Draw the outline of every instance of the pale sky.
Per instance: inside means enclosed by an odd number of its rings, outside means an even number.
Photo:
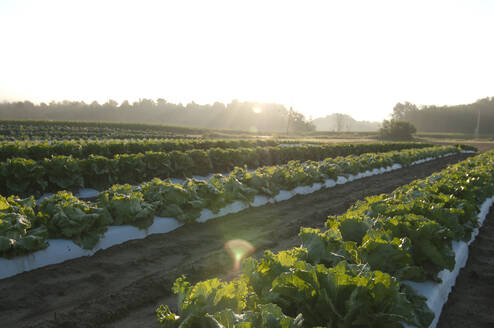
[[[162,98],[175,103],[192,101],[203,104],[219,101],[227,103],[232,100],[282,103],[314,118],[337,112],[347,113],[358,119],[381,120],[388,116],[397,102],[409,101],[419,104],[461,104],[494,95],[494,1],[416,1],[303,1],[273,0],[177,1],[0,0],[0,101],[25,100],[36,102],[65,99],[104,102],[109,99],[134,101],[140,98]]]

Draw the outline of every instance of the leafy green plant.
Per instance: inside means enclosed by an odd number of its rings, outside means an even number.
[[[0,188],[2,195],[25,195],[30,194],[37,195],[41,195],[48,187],[49,182],[45,179],[46,171],[40,163],[27,159],[18,158],[14,159],[8,159],[7,161],[0,163]]]
[[[247,148],[277,146],[280,141],[269,139],[264,140],[258,139],[223,140],[219,139],[137,139],[133,138],[121,140],[115,139],[110,140],[102,139],[89,140],[85,139],[75,140],[57,140],[50,137],[51,141],[38,141],[26,140],[4,141],[0,141],[0,160],[4,161],[9,158],[23,157],[27,159],[40,160],[60,155],[83,159],[91,156],[97,156],[112,157],[118,154],[132,154],[143,153],[148,151],[157,152],[168,152],[173,151],[206,150],[212,148],[236,148],[240,147]]]
[[[35,204],[33,197],[25,199],[18,199],[14,197],[5,198],[0,195],[0,256],[11,257],[21,255],[45,248],[48,246],[46,239],[48,235],[46,227],[42,226],[36,227],[33,225],[36,224],[33,208]]]
[[[117,154],[112,157],[105,157],[87,154],[83,160],[69,156],[57,155],[37,161],[22,159],[10,159],[0,164],[0,192],[4,195],[18,194],[24,196],[33,194],[40,195],[46,192],[56,192],[62,190],[76,190],[82,187],[101,189],[109,187],[113,184],[135,184],[158,177],[163,179],[173,177],[184,178],[193,175],[230,171],[236,166],[246,166],[253,168],[262,165],[274,165],[286,163],[292,160],[319,160],[336,155],[354,155],[355,159],[341,158],[337,160],[345,173],[356,173],[367,164],[356,157],[366,151],[396,151],[411,148],[423,149],[428,144],[412,143],[390,143],[386,144],[367,144],[357,147],[346,145],[329,145],[282,147],[258,147],[231,149],[214,148],[203,150],[197,150],[161,152],[148,151],[144,153],[128,154]],[[294,166],[292,175],[298,175],[300,180],[306,179],[304,170]],[[396,155],[398,160],[405,161],[408,155]],[[432,148],[428,153],[419,152],[415,154],[432,154],[436,151]],[[379,163],[374,160],[371,165],[378,167]],[[317,180],[312,177],[308,181]],[[103,148],[108,148],[101,142]],[[87,143],[88,148],[93,143]],[[313,170],[306,165],[307,170]],[[450,149],[459,149],[457,146]]]
[[[154,210],[151,204],[144,201],[143,193],[134,190],[131,185],[116,185],[100,194],[97,201],[98,206],[107,216],[111,218],[111,224],[116,225],[123,225],[128,224],[136,226],[142,229],[149,227],[153,223],[154,217]]]
[[[165,217],[172,217],[183,222],[189,222],[193,221],[200,216],[200,212],[206,204],[203,200],[193,195],[189,189],[179,184],[173,184],[170,180],[164,181],[157,179],[153,179],[151,182],[142,184],[140,188],[143,194],[143,198],[153,206],[154,211],[158,216]],[[193,182],[189,182],[190,187]]]
[[[289,190],[299,186],[306,186],[342,175],[368,170],[398,161],[404,165],[418,159],[458,151],[457,147],[451,146],[375,154],[330,158],[320,162],[306,162],[292,161],[285,165],[263,167],[251,172],[244,168],[235,168],[229,176],[215,175],[207,181],[188,179],[182,184],[174,184],[170,181],[157,179],[134,186],[128,185],[115,185],[103,192],[95,203],[81,201],[68,192],[62,192],[46,199],[38,208],[38,215],[27,215],[33,223],[31,230],[42,226],[48,229],[49,237],[74,239],[80,245],[89,248],[97,242],[108,225],[130,224],[144,229],[153,223],[154,215],[175,218],[183,222],[191,222],[198,218],[204,208],[216,213],[226,205],[236,201],[251,202],[255,195],[276,196],[280,190]],[[439,177],[432,177],[425,190],[419,183],[415,188],[423,188],[412,192],[397,192],[408,200],[405,205],[394,204],[392,200],[377,199],[345,218],[368,217],[370,221],[358,231],[358,236],[350,237],[354,225],[362,225],[354,220],[347,220],[334,227],[334,235],[340,235],[345,250],[352,253],[352,258],[337,257],[332,260],[344,259],[351,263],[373,262],[374,255],[382,248],[399,256],[403,252],[415,262],[408,262],[411,268],[420,264],[428,269],[403,271],[396,265],[380,269],[401,277],[423,279],[427,276],[433,277],[436,271],[451,266],[451,257],[442,240],[450,240],[454,238],[468,239],[477,222],[472,217],[477,208],[475,204],[490,191],[494,192],[493,186],[481,182],[487,172],[477,173],[479,167],[483,167],[483,156],[479,163],[466,161],[465,168],[451,168],[457,179],[468,180],[469,188],[456,184],[446,173],[438,187],[432,187]],[[404,215],[404,211],[414,213],[418,219],[411,216],[398,225],[391,220],[388,225],[378,227],[373,223],[380,213],[392,217]],[[100,158],[94,158],[98,164],[92,168],[97,176],[111,175],[107,169],[113,162]],[[402,238],[408,233],[417,230],[413,235],[407,237],[412,247],[400,248]],[[364,249],[361,244],[364,237],[371,232],[377,239],[369,239],[368,247]],[[434,200],[434,208],[424,203],[429,198]],[[57,165],[63,165],[68,158],[61,158]],[[437,221],[423,221],[425,216],[433,218]],[[422,238],[433,244],[422,243],[425,247],[420,247]],[[431,196],[423,198],[426,189]],[[348,242],[356,243],[352,249]],[[70,159],[67,165],[73,165]],[[471,202],[462,198],[467,197]]]
[[[424,298],[407,285],[399,284],[401,280],[438,280],[437,273],[443,269],[453,270],[455,259],[451,246],[452,240],[469,240],[472,229],[478,225],[475,217],[479,206],[487,197],[494,195],[494,150],[459,163],[425,179],[418,180],[397,189],[389,195],[374,196],[357,203],[341,216],[328,218],[326,231],[302,227],[300,235],[303,243],[301,248],[295,248],[275,254],[267,250],[261,259],[248,258],[243,262],[243,275],[228,284],[215,279],[200,282],[193,286],[181,278],[176,283],[175,292],[179,294],[178,301],[179,315],[172,313],[169,308],[162,306],[156,311],[162,327],[221,327],[225,323],[232,327],[244,327],[238,319],[247,317],[257,307],[263,304],[276,307],[269,310],[290,318],[297,318],[292,322],[305,327],[403,327],[403,322],[417,327],[428,327],[434,316],[427,306]],[[235,175],[243,182],[248,175],[238,169]],[[210,321],[216,319],[230,318],[226,321]],[[410,153],[407,162],[414,157]]]
[[[47,228],[49,236],[53,238],[67,238],[71,239],[78,245],[85,249],[92,249],[107,229],[107,226],[112,223],[111,219],[102,208],[93,207],[90,203],[82,201],[72,195],[70,192],[62,191],[52,196],[45,198],[39,206],[38,219]]]

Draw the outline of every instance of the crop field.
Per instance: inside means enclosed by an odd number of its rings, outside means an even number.
[[[452,322],[460,322],[465,327],[492,327],[494,316],[487,311],[494,306],[492,276],[492,235],[494,213],[488,209],[494,199],[494,151],[476,152],[477,148],[462,144],[435,145],[430,143],[404,142],[331,143],[269,138],[185,138],[196,130],[134,124],[3,121],[0,148],[0,327],[341,327],[452,327]],[[461,273],[447,303],[447,296],[464,261],[468,266]],[[468,293],[473,281],[478,286],[474,295]],[[480,303],[473,316],[470,303]]]
[[[182,138],[188,135],[196,135],[209,132],[205,129],[146,124],[132,123],[92,122],[70,121],[5,120],[0,120],[0,131],[1,139],[14,141],[19,140],[49,140],[82,139],[89,139],[91,140],[100,138],[107,139],[146,138],[161,138],[178,137]]]
[[[51,141],[55,140],[78,139],[90,140],[101,139],[108,139],[163,138],[195,139],[199,137],[230,138],[250,138],[259,137],[258,134],[245,131],[222,129],[211,129],[157,124],[135,123],[126,123],[70,121],[17,120],[0,120],[0,140],[8,141],[25,140],[46,140]],[[375,140],[378,135],[374,132],[367,133],[355,132],[314,132],[303,137],[314,142],[327,142],[327,140],[351,141],[362,140],[368,141]],[[294,137],[276,133],[267,132],[263,137],[277,135],[282,139],[290,139]]]

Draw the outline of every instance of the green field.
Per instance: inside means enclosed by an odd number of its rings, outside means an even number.
[[[494,142],[489,136],[473,139],[454,134],[419,134],[410,142],[380,141],[377,133],[352,133],[314,132],[301,135],[267,134],[257,135],[240,131],[199,129],[161,125],[116,123],[44,121],[0,121],[0,260],[17,269],[16,260],[30,257],[30,263],[44,252],[64,253],[63,247],[53,246],[62,241],[87,252],[100,250],[94,259],[104,258],[91,278],[111,274],[98,268],[120,257],[117,248],[105,250],[100,244],[133,248],[131,239],[143,239],[153,233],[166,240],[168,233],[185,238],[171,252],[182,260],[176,261],[176,270],[163,281],[177,296],[157,308],[158,326],[165,328],[194,327],[368,327],[399,328],[404,323],[425,328],[434,318],[424,299],[405,282],[439,281],[438,273],[456,267],[451,242],[468,241],[477,226],[477,210],[485,199],[494,194],[493,155]],[[356,192],[368,188],[365,178],[401,169],[404,175],[414,165],[446,159],[465,160],[425,179],[413,181],[386,194],[374,195],[352,205],[345,203],[346,211],[330,217],[316,229],[292,218],[286,222],[291,239],[299,233],[301,247],[278,247],[273,253],[266,241],[265,253],[248,258],[250,243],[234,239],[235,231],[223,231],[222,221],[241,211],[248,221],[253,207],[267,207],[282,223],[288,212],[276,208],[281,203],[295,203],[311,194],[324,193],[340,184],[352,183]],[[181,273],[202,270],[180,265],[188,257],[198,259],[212,254],[189,254],[189,248],[204,248],[214,240],[197,236],[204,230],[225,234],[227,248],[236,261],[232,275],[222,280],[204,271],[189,282]],[[144,271],[155,262],[170,260],[161,249],[153,261],[132,260],[132,266],[144,268],[135,276],[134,268],[119,269],[120,276],[133,275],[125,284],[145,284],[147,274],[162,284],[161,276]],[[120,297],[119,301],[137,299],[150,290],[131,287],[130,297]],[[65,262],[59,260],[26,270],[64,268]],[[146,248],[134,250],[139,257],[155,248],[156,242],[149,238]],[[152,283],[154,306],[162,294],[168,295],[170,290],[162,291]],[[115,231],[130,231],[128,237],[113,240]],[[148,298],[130,307],[150,307]],[[170,230],[157,230],[163,222],[174,227]],[[65,260],[78,258],[65,250]],[[69,285],[82,289],[78,281],[71,281]],[[210,264],[225,270],[224,262]],[[467,159],[477,149],[484,153]],[[316,206],[318,194],[307,208]],[[266,231],[269,240],[276,228]],[[215,253],[225,255],[221,246]]]

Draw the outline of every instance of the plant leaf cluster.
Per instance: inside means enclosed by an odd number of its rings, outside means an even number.
[[[235,201],[251,203],[256,195],[275,196],[282,190],[290,190],[299,186],[305,186],[323,182],[327,179],[335,179],[339,176],[391,165],[397,162],[405,165],[421,158],[432,157],[456,151],[456,146],[413,149],[384,153],[369,153],[356,156],[329,158],[321,162],[309,161],[304,162],[292,161],[284,165],[262,167],[252,172],[240,167],[235,168],[229,176],[217,174],[206,181],[188,179],[182,184],[175,184],[169,180],[154,179],[136,186],[128,185],[114,185],[100,194],[96,202],[88,202],[80,200],[67,191],[62,191],[44,199],[38,207],[33,207],[32,211],[36,211],[36,224],[48,232],[44,235],[43,244],[46,238],[64,238],[71,239],[83,248],[92,249],[110,225],[133,225],[141,229],[148,228],[153,222],[154,216],[171,217],[185,223],[194,221],[200,217],[202,210],[208,209],[217,214],[220,209]],[[77,175],[63,175],[58,177],[64,181],[78,178]],[[9,247],[2,254],[9,257],[13,252]],[[8,240],[18,240],[9,236]],[[39,249],[33,247],[31,251]]]
[[[95,149],[94,154],[88,154],[82,158],[71,155],[58,155],[61,151],[40,150],[38,154],[31,157],[48,156],[35,160],[28,158],[8,158],[0,163],[0,194],[6,196],[14,194],[24,197],[32,195],[39,196],[44,193],[65,190],[75,191],[81,188],[92,188],[102,190],[116,184],[137,184],[157,177],[162,179],[175,177],[180,178],[213,173],[230,171],[237,166],[253,168],[272,165],[280,165],[293,160],[310,160],[319,161],[329,157],[356,155],[371,152],[396,151],[406,149],[419,149],[430,145],[417,143],[338,144],[304,145],[289,147],[272,146],[268,147],[244,147],[223,149],[219,148],[197,149],[183,151],[173,150],[164,152],[150,151],[142,151],[138,153],[121,153],[110,156],[104,156],[105,142],[101,141],[97,143],[88,142],[84,146],[90,150],[100,144],[103,150]],[[84,149],[82,145],[74,142],[74,147]],[[9,144],[5,144],[5,152],[9,153]],[[3,149],[0,143],[0,156]],[[126,143],[115,143],[120,146]]]
[[[342,215],[328,218],[325,230],[301,228],[302,246],[277,253],[266,251],[261,259],[247,258],[243,264],[241,276],[227,283],[216,279],[202,281],[192,286],[182,277],[177,280],[173,291],[178,295],[178,314],[173,313],[168,307],[162,306],[157,310],[159,325],[164,328],[185,327],[283,327],[279,313],[301,327],[327,327],[331,328],[352,327],[403,327],[404,323],[418,327],[429,327],[434,315],[427,306],[425,299],[401,281],[408,280],[422,281],[426,279],[439,280],[437,274],[442,270],[453,270],[455,263],[452,241],[469,240],[473,230],[478,224],[476,216],[483,201],[494,194],[494,150],[466,160],[428,177],[398,188],[393,193],[370,197],[357,203]],[[280,320],[267,324],[252,320],[246,325],[238,319],[257,312],[261,305],[269,305]]]

